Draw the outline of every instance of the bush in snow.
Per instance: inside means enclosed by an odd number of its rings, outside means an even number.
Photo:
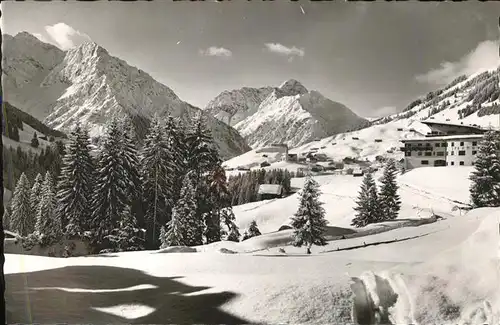
[[[383,220],[393,220],[397,218],[400,210],[401,204],[400,198],[397,192],[398,188],[396,177],[397,177],[397,167],[395,161],[391,159],[387,161],[387,162],[382,176],[380,180],[381,184],[380,191],[378,197],[380,206],[381,218]]]
[[[307,246],[307,254],[311,253],[310,248],[314,245],[323,246],[327,244],[324,234],[326,228],[327,222],[325,218],[325,212],[322,206],[323,203],[319,201],[320,192],[319,185],[309,174],[305,180],[304,187],[300,194],[300,201],[298,209],[293,218],[291,224],[294,229],[293,238],[294,236],[294,246],[298,247]]]
[[[254,220],[253,219],[249,226],[248,231],[248,238],[257,237],[255,236],[260,236],[261,234],[260,230],[258,229],[257,222]]]
[[[351,224],[356,227],[363,227],[371,223],[376,223],[374,222],[380,221],[380,206],[378,200],[377,188],[373,177],[372,173],[368,172],[364,176],[358,198],[356,202],[356,207],[353,209],[356,211],[356,215]]]
[[[485,134],[483,140],[481,141],[476,160],[474,165],[475,169],[471,174],[470,179],[472,182],[470,189],[470,193],[472,204],[476,207],[493,207],[500,206],[500,136],[498,132],[491,131]]]

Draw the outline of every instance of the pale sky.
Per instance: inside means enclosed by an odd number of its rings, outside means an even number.
[[[172,88],[180,98],[198,107],[203,107],[222,91],[244,87],[277,86],[287,79],[293,78],[302,82],[306,88],[318,91],[332,100],[342,102],[358,114],[369,117],[389,114],[402,109],[412,100],[450,81],[462,73],[471,73],[498,65],[498,18],[500,11],[500,3],[475,1],[464,3],[381,2],[365,3],[292,1],[278,0],[273,2],[236,0],[220,2],[158,1],[151,2],[130,2],[110,1],[88,2],[2,2],[2,32],[14,35],[21,31],[27,31],[64,49],[72,47],[90,39],[107,49],[110,53],[147,72],[157,80]]]

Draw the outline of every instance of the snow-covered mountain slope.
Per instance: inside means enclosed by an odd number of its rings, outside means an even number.
[[[242,87],[244,88],[228,91],[224,91],[208,103],[204,110],[209,114],[229,125],[234,126],[239,122],[255,113],[260,105],[269,95],[274,89],[273,87],[264,87],[258,88]]]
[[[222,155],[227,158],[243,153],[250,149],[236,130],[182,100],[168,87],[158,82],[142,70],[128,65],[125,61],[112,56],[103,48],[96,43],[90,42],[64,52],[42,42],[27,33],[21,33],[13,37],[6,35],[4,45],[6,56],[4,63],[7,69],[4,76],[5,97],[14,105],[28,111],[55,129],[65,131],[71,128],[76,121],[87,123],[91,129],[91,136],[95,137],[100,135],[107,120],[114,114],[131,116],[134,121],[139,136],[144,135],[148,120],[156,113],[160,116],[172,115],[179,116],[186,122],[191,121],[195,115],[200,112],[206,116],[210,128]],[[14,58],[19,52],[23,60]],[[36,105],[31,102],[40,101]]]
[[[320,138],[366,125],[367,121],[355,114],[342,104],[329,100],[316,91],[309,91],[298,81],[292,79],[286,81],[279,87],[274,89],[272,93],[260,104],[257,111],[234,126],[253,148],[262,147],[274,143],[286,143],[293,148],[316,138]]]
[[[373,124],[384,124],[390,121],[402,120],[413,121],[430,120],[436,122],[444,122],[471,125],[475,124],[487,128],[491,127],[496,128],[500,127],[499,123],[500,105],[500,67],[483,72],[474,74],[470,76],[460,76],[444,88],[429,93],[424,97],[417,99],[411,103],[400,113],[383,118],[373,122]]]

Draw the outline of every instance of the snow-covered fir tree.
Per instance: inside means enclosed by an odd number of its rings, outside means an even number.
[[[172,246],[184,246],[185,244],[183,237],[183,221],[181,213],[181,209],[174,209],[171,220],[166,224],[167,230],[163,227],[162,228],[163,232],[163,236],[161,236],[161,248],[164,248]]]
[[[249,237],[249,236],[247,231],[245,230],[242,237],[242,241],[244,241],[250,238]]]
[[[63,233],[62,224],[56,213],[56,196],[53,178],[48,170],[45,175],[42,187],[42,193],[36,219],[35,233],[42,243],[49,244],[54,242],[60,239]]]
[[[143,198],[146,208],[145,218],[147,226],[148,247],[153,249],[159,246],[158,234],[161,226],[167,223],[173,201],[174,172],[173,159],[170,144],[167,140],[165,131],[159,119],[156,115],[150,125],[149,132],[145,138],[141,158],[141,177],[143,194]]]
[[[43,182],[43,176],[39,173],[38,173],[35,178],[32,188],[31,187],[30,200],[32,208],[32,213],[34,217],[34,219],[37,213],[41,198]]]
[[[500,132],[491,131],[486,133],[483,139],[480,143],[479,148],[474,165],[475,170],[470,175],[471,184],[470,191],[471,200],[474,207],[495,207],[500,206]]]
[[[380,207],[381,216],[381,220],[393,220],[398,217],[401,204],[400,197],[398,193],[398,187],[396,178],[398,173],[396,164],[394,159],[390,159],[386,162],[383,174],[380,180],[381,185],[380,190],[378,196]]]
[[[224,209],[230,208],[231,204],[231,200],[228,189],[225,171],[219,164],[208,174],[206,179],[208,184],[209,203],[212,210],[204,214],[205,224],[205,235],[207,243],[217,242],[221,240],[221,214]]]
[[[351,224],[356,227],[363,227],[368,224],[377,222],[381,220],[380,211],[380,206],[378,200],[377,188],[373,177],[372,173],[369,172],[365,174],[354,210],[356,211],[356,215]]]
[[[323,203],[319,201],[320,192],[318,183],[309,175],[308,175],[305,181],[304,186],[300,194],[300,201],[298,209],[294,216],[292,218],[291,224],[294,229],[293,238],[294,236],[294,246],[299,247],[306,246],[307,250],[307,254],[310,254],[312,245],[323,246],[327,244],[326,238],[324,236],[326,229],[327,222],[325,218],[325,211],[322,205]]]
[[[240,240],[241,235],[239,231],[239,229],[235,223],[233,223],[230,228],[226,239],[228,241],[239,242]]]
[[[28,179],[25,173],[22,173],[16,185],[11,201],[12,213],[11,218],[11,222],[12,230],[16,232],[20,235],[25,236],[33,232],[34,228],[35,221],[30,199],[31,187]]]
[[[174,208],[173,214],[180,219],[182,231],[182,236],[185,246],[195,246],[203,244],[203,221],[197,213],[196,190],[193,172],[189,172],[184,179],[184,184],[181,190],[180,197]]]
[[[4,211],[3,220],[3,226],[5,230],[9,230],[12,231],[11,217],[12,215],[12,209],[10,204],[9,204],[5,207]]]
[[[138,139],[132,120],[129,116],[126,116],[120,119],[120,130],[122,133],[122,150],[121,154],[125,171],[130,181],[127,189],[129,197],[131,201],[130,205],[132,214],[139,224],[143,225],[144,214],[142,200],[142,188],[140,170],[140,159],[137,145]]]
[[[112,118],[107,127],[106,132],[101,142],[97,162],[96,182],[92,204],[92,218],[91,229],[94,233],[93,242],[97,250],[105,249],[110,247],[110,243],[106,239],[113,229],[117,228],[123,216],[129,212],[132,203],[131,192],[131,187],[135,185],[134,180],[128,171],[130,167],[124,158],[123,132],[120,128],[120,124],[117,118]]]
[[[63,164],[57,188],[57,216],[61,220],[67,236],[71,238],[82,235],[84,231],[89,230],[89,220],[91,215],[93,186],[95,181],[95,165],[91,155],[90,140],[88,131],[78,122],[70,134],[68,143],[63,158]]]
[[[235,221],[235,216],[232,207],[228,207],[221,209],[220,214],[221,228],[221,239],[232,241],[239,241],[240,235],[239,229]]]
[[[257,222],[254,220],[252,220],[249,226],[248,231],[248,238],[257,237],[255,236],[260,236],[261,234],[260,230],[258,229]]]
[[[187,172],[187,159],[188,155],[187,153],[188,149],[187,144],[187,131],[183,122],[178,118],[174,118],[169,115],[166,120],[164,129],[165,137],[170,149],[173,171],[174,175],[171,177],[173,184],[172,197],[172,201],[176,202],[179,197],[184,177]]]
[[[143,234],[141,230],[137,227],[137,223],[129,208],[127,208],[124,214],[119,222],[118,227],[112,230],[106,239],[111,243],[111,248],[104,249],[103,252],[109,252],[136,251],[144,249],[144,245]]]

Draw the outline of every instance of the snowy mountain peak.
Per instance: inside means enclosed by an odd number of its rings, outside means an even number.
[[[286,96],[293,96],[300,95],[308,93],[308,90],[298,81],[294,79],[289,79],[282,83],[278,88],[276,92],[277,92],[277,96],[278,98]]]
[[[16,38],[9,38],[4,42],[3,75],[5,99],[55,129],[67,132],[78,121],[88,125],[92,137],[98,137],[102,133],[104,124],[114,115],[128,116],[133,119],[139,138],[144,135],[149,120],[156,112],[161,117],[169,114],[179,117],[187,123],[201,110],[183,101],[168,87],[156,81],[152,76],[120,59],[109,54],[107,50],[94,42],[87,42],[65,52],[24,33]],[[249,149],[244,141],[235,130],[209,116],[208,122],[222,155],[227,157],[242,153]]]
[[[14,38],[19,39],[23,39],[26,41],[37,42],[41,42],[40,40],[33,35],[25,31],[24,31],[17,33],[14,37]]]

